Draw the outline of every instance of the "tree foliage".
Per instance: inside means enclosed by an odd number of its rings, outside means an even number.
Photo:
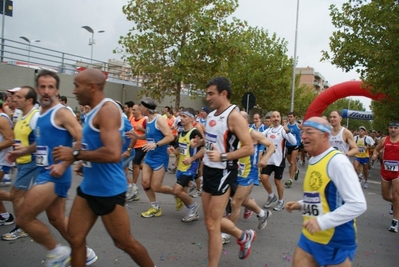
[[[267,31],[254,27],[249,27],[244,29],[238,34],[230,35],[229,42],[231,49],[227,58],[221,63],[221,72],[231,79],[233,88],[233,92],[231,100],[234,103],[241,103],[242,96],[247,92],[253,92],[257,99],[257,106],[271,110],[278,110],[285,112],[289,110],[290,102],[290,80],[292,68],[292,59],[288,58],[287,53],[287,45],[286,41],[277,37],[276,34],[269,35]]]
[[[334,64],[347,71],[355,69],[359,72],[363,81],[367,84],[373,87],[369,89],[374,93],[382,93],[387,96],[377,104],[373,100],[372,107],[375,119],[373,127],[377,130],[385,130],[389,120],[398,118],[397,105],[399,101],[399,61],[396,59],[399,58],[399,7],[394,0],[350,0],[339,8],[335,5],[331,5],[330,12],[333,24],[337,29],[330,38],[330,45],[331,53],[327,52],[323,52],[323,59],[330,60]]]
[[[119,43],[123,48],[124,57],[128,60],[132,68],[132,75],[145,77],[143,85],[147,89],[143,93],[159,100],[168,95],[176,97],[175,108],[180,105],[180,93],[184,85],[189,85],[191,96],[205,89],[205,85],[210,78],[221,75],[227,77],[231,80],[233,88],[232,102],[237,104],[241,103],[241,96],[248,91],[253,91],[257,97],[257,103],[264,108],[288,111],[290,103],[290,86],[292,59],[288,58],[286,41],[277,37],[276,34],[270,35],[263,29],[248,27],[247,23],[231,16],[238,6],[238,0],[195,0],[132,0],[122,9],[128,20],[136,23],[126,36],[120,37]]]
[[[158,100],[167,95],[176,96],[176,108],[180,103],[180,94],[183,84],[191,85],[190,90],[195,94],[197,88],[203,88],[209,78],[218,73],[220,62],[229,51],[228,36],[235,33],[246,25],[237,19],[228,23],[227,18],[235,11],[238,5],[238,0],[198,0],[194,1],[188,0],[132,0],[122,8],[129,21],[135,22],[135,26],[130,30],[126,36],[121,36],[119,42],[122,46],[124,53],[132,68],[132,74],[144,77],[144,85],[147,89],[144,93]]]

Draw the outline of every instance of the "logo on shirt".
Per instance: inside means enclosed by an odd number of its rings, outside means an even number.
[[[210,122],[209,120],[209,126],[213,127],[217,124],[215,120],[211,120]]]
[[[271,135],[270,136],[271,139],[275,139],[276,137],[277,136],[273,134]]]
[[[309,184],[311,189],[313,190],[317,190],[321,188],[322,184],[322,176],[320,172],[316,171],[312,171],[312,173],[310,175]]]

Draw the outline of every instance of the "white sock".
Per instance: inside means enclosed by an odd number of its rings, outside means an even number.
[[[59,254],[61,248],[61,244],[57,244],[55,248],[53,250],[49,250],[48,253],[51,254]]]
[[[273,198],[274,197],[274,193],[272,193],[268,195],[270,196],[268,197]]]
[[[264,217],[265,216],[265,212],[262,208],[259,214],[256,215],[259,217]]]
[[[10,216],[8,212],[4,212],[6,213],[1,213],[0,215],[5,219],[7,220],[9,217]]]
[[[157,202],[151,202],[152,207],[153,207],[158,210],[159,208],[159,206]]]

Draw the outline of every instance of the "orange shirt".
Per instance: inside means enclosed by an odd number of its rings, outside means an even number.
[[[173,115],[171,118],[167,117],[166,120],[167,118],[167,122],[169,127],[172,131],[172,133],[175,137],[177,134],[177,130],[173,128],[174,129],[172,129],[174,122],[175,118]]]
[[[140,124],[141,128],[145,128],[143,124],[146,119],[147,118],[143,117],[138,120],[137,120],[133,118],[131,122],[132,126],[134,127],[134,131],[138,134],[140,135],[145,134],[145,132],[138,130],[138,124],[139,126]],[[135,144],[134,148],[139,148],[143,147],[146,143],[146,140],[138,139]]]

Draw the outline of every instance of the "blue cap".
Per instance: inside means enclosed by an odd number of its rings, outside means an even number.
[[[202,107],[201,111],[202,110],[205,111],[208,115],[210,112],[210,110],[206,107]]]

